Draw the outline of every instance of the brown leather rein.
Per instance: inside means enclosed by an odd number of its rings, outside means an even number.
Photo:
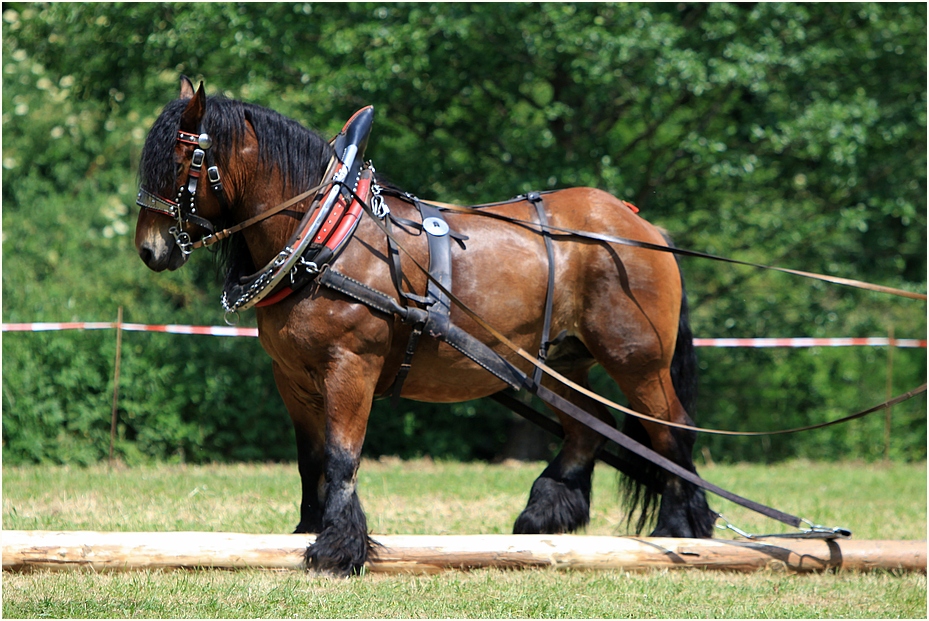
[[[927,300],[927,295],[920,293],[839,277],[744,261],[701,252],[661,245],[615,236],[541,224],[481,210],[479,206],[470,208],[442,203],[438,208],[450,212],[488,217],[519,225],[542,232],[642,248],[680,255],[707,259],[779,272],[861,289],[915,299]]]
[[[240,231],[279,213],[296,204],[310,197],[323,188],[332,184],[332,181],[326,181],[272,208],[242,222],[239,224],[215,233],[204,237],[191,245],[191,250],[203,247],[207,247],[223,240],[235,233]]]
[[[508,349],[561,383],[606,406],[640,419],[670,427],[711,434],[734,436],[755,436],[789,434],[827,427],[863,417],[895,405],[927,391],[926,383],[905,393],[865,410],[832,421],[784,430],[753,432],[741,432],[698,427],[659,419],[638,412],[599,395],[565,377],[520,347],[494,328],[437,280],[430,273],[373,213],[368,205],[356,195],[367,213],[376,224],[432,283],[469,317]],[[868,289],[925,300],[927,296],[892,288],[846,279],[841,279],[783,268],[775,268],[702,253],[672,248],[624,238],[540,224],[469,208],[446,204],[435,206],[446,211],[491,217],[540,231],[553,231],[567,235],[667,252],[679,251],[686,256],[694,256],[779,271],[855,287]]]
[[[927,383],[868,409],[832,421],[784,430],[745,432],[698,427],[654,418],[621,405],[577,384],[548,366],[518,346],[490,325],[430,274],[392,233],[372,211],[369,204],[344,184],[365,209],[365,211],[378,226],[431,282],[468,316],[502,344],[535,367],[565,385],[606,406],[640,419],[670,427],[711,434],[734,436],[756,436],[788,434],[818,429],[850,421],[894,406],[927,391]],[[464,207],[443,203],[434,206],[440,210],[469,215],[479,215],[522,226],[539,232],[617,244],[765,269],[862,289],[915,299],[927,299],[926,295],[861,281],[760,264],[615,236],[537,223],[482,210],[476,207]],[[244,229],[281,212],[313,195],[321,189],[336,182],[330,180],[320,184],[246,221],[203,238],[192,245],[192,249],[212,245]],[[518,198],[511,201],[494,205],[509,204],[522,201]],[[406,194],[397,194],[400,199],[408,199]]]

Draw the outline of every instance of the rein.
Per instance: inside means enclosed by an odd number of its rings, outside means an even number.
[[[387,237],[395,244],[432,283],[470,318],[503,345],[535,367],[561,383],[606,406],[648,422],[690,431],[729,436],[756,436],[788,434],[822,428],[850,421],[896,405],[926,391],[928,386],[924,384],[914,389],[875,406],[840,419],[793,429],[756,432],[742,432],[699,427],[657,419],[616,403],[583,387],[557,372],[517,345],[489,324],[430,274],[428,269],[421,265],[413,255],[390,231],[365,202],[361,202],[366,212]],[[539,229],[539,224],[454,206],[443,205],[442,208],[452,211],[490,216]],[[645,248],[671,250],[667,247],[615,237],[588,233],[589,236],[608,237],[612,240],[622,240],[615,243],[627,242],[631,245],[643,244]],[[549,226],[545,228],[562,231],[572,230]],[[699,256],[713,258],[711,254],[693,253]],[[572,231],[573,234],[586,235],[581,231]]]
[[[191,244],[191,250],[203,247],[207,247],[223,240],[236,233],[275,215],[300,202],[310,197],[320,190],[329,185],[328,180],[270,209],[244,221],[242,223],[207,236],[198,241]]]
[[[629,246],[686,256],[707,259],[779,272],[861,289],[915,299],[926,300],[928,295],[865,282],[857,280],[761,264],[704,253],[670,246],[666,246],[615,236],[537,223],[490,212],[480,211],[479,206],[470,208],[443,203],[439,208],[446,211],[469,215],[479,215],[526,227],[544,234],[555,234]],[[518,197],[511,202],[527,200]],[[500,205],[508,203],[496,203]]]

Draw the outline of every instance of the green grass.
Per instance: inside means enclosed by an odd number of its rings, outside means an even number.
[[[748,575],[693,570],[634,573],[618,571],[586,572],[548,570],[451,572],[419,576],[368,575],[350,580],[332,579],[296,572],[238,571],[94,573],[84,571],[3,574],[3,617],[288,618],[404,618],[623,617],[656,618],[926,618],[926,575],[852,572],[797,576],[766,571]],[[150,466],[128,469],[48,467],[3,468],[3,529],[28,530],[177,531],[185,530],[266,533],[290,533],[297,520],[299,480],[295,466],[287,465]],[[918,464],[815,463],[799,461],[772,466],[744,465],[703,467],[705,478],[737,493],[824,524],[849,527],[858,539],[926,539],[926,465]],[[387,460],[363,463],[359,477],[360,493],[374,534],[467,534],[508,532],[543,464],[465,464]],[[614,474],[602,465],[596,472],[590,534],[625,534]],[[755,532],[782,532],[781,526],[711,496],[711,505],[743,528]]]
[[[4,577],[4,617],[129,618],[524,618],[849,618],[926,617],[925,577],[882,574],[793,576],[765,573],[749,576],[736,574],[683,571],[636,574],[613,571],[600,572],[518,571],[483,570],[464,573],[452,572],[431,576],[368,575],[361,579],[339,580],[287,573],[255,572],[146,572],[127,574],[34,574]]]

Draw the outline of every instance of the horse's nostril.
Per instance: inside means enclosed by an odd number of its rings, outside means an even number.
[[[150,249],[146,247],[139,248],[139,255],[143,262],[147,265],[150,263],[153,257],[153,254]]]

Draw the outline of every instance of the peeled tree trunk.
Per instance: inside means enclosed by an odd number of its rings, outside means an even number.
[[[927,541],[857,540],[811,540],[776,538],[753,540],[692,539],[563,535],[384,535],[373,537],[381,546],[366,567],[367,571],[391,573],[433,573],[451,569],[552,567],[558,569],[620,569],[629,571],[688,568],[749,572],[765,569],[800,573],[842,570],[864,571],[887,570],[927,572]],[[186,532],[159,532],[3,531],[3,571],[90,569],[97,571],[126,571],[150,569],[231,569],[250,568],[304,570],[304,551],[316,536]]]

